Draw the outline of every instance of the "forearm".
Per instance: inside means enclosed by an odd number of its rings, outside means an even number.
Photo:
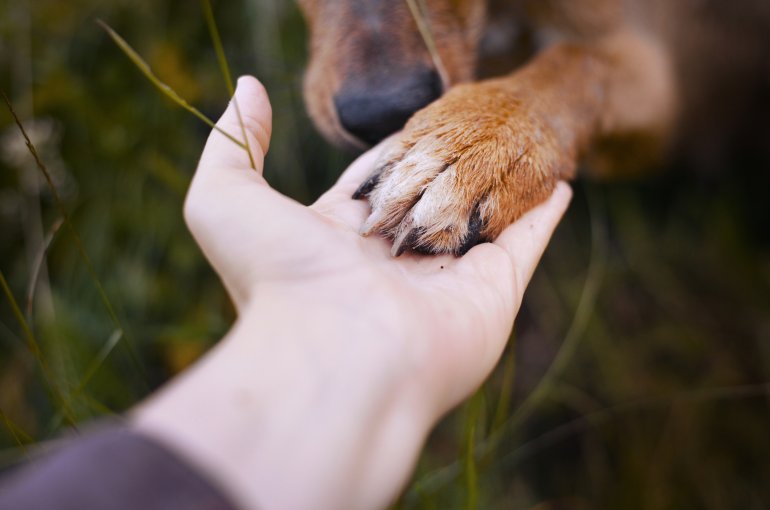
[[[430,414],[421,411],[409,393],[396,385],[401,379],[383,371],[395,364],[383,362],[383,357],[392,355],[368,325],[339,316],[339,310],[306,309],[301,318],[288,311],[294,310],[275,298],[251,304],[230,332],[203,361],[133,413],[133,422],[140,431],[163,441],[227,489],[244,508],[375,508],[384,506],[403,483],[431,423]]]

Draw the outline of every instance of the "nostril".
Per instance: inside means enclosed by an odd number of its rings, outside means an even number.
[[[433,69],[416,73],[410,73],[403,78],[382,80],[374,86],[362,87],[355,83],[348,87],[343,86],[340,92],[333,98],[342,128],[366,143],[374,144],[402,128],[412,114],[431,103],[442,94],[442,84],[439,75]]]

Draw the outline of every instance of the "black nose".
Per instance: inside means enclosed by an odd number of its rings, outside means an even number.
[[[413,113],[437,99],[442,94],[442,84],[438,72],[426,69],[418,72],[406,73],[402,78],[385,77],[373,85],[363,86],[359,83],[354,82],[349,85],[344,85],[338,94],[333,98],[342,127],[350,133],[366,143],[373,145],[402,128]]]

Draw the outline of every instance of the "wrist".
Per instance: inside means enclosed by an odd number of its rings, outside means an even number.
[[[363,323],[341,316],[339,309],[303,308],[285,306],[279,294],[272,293],[271,301],[255,299],[245,310],[229,334],[201,362],[134,413],[134,422],[140,430],[160,438],[224,486],[245,508],[316,508],[371,507],[384,505],[403,482],[432,421],[404,390],[401,374],[393,373],[400,364],[383,359],[395,353],[385,338],[380,338]],[[303,310],[302,316],[287,315],[287,310]]]

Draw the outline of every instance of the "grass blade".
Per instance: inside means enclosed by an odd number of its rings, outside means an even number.
[[[469,401],[467,405],[467,411],[465,419],[463,472],[465,480],[466,496],[466,503],[465,508],[468,510],[478,510],[479,502],[478,471],[476,451],[477,427],[479,423],[483,408],[484,402],[484,398],[483,389],[479,389],[476,393]]]
[[[27,147],[35,161],[36,165],[43,175],[46,181],[60,215],[70,231],[80,256],[93,282],[111,320],[116,328],[124,332],[125,345],[133,364],[143,375],[144,371],[135,350],[132,342],[126,333],[104,288],[85,249],[79,234],[75,228],[47,168],[40,158],[36,148],[30,139],[23,125],[4,91],[0,91],[5,103],[25,141]]]
[[[228,94],[234,96],[234,87],[230,70],[224,52],[223,47],[212,9],[211,4],[209,0],[201,0],[201,5],[210,35],[217,57],[221,72],[227,88]]]
[[[22,330],[29,350],[38,363],[42,374],[53,400],[58,404],[59,410],[62,415],[69,425],[75,428],[75,418],[67,400],[59,388],[55,385],[53,375],[44,358],[40,346],[24,316],[12,292],[2,271],[0,271],[0,285]]]
[[[606,216],[606,208],[602,198],[595,193],[589,193],[588,199],[591,225],[591,254],[585,282],[580,296],[574,316],[563,341],[553,361],[546,371],[537,387],[530,393],[506,423],[500,427],[500,433],[513,430],[529,417],[531,413],[549,394],[557,381],[571,361],[586,330],[593,313],[601,286],[607,260],[607,239],[606,228],[603,221]],[[493,439],[492,444],[496,444],[497,440]]]
[[[24,453],[27,453],[27,449],[26,445],[35,443],[34,439],[16,424],[6,415],[2,409],[0,409],[0,419],[3,423],[16,444]]]
[[[108,407],[102,403],[93,398],[89,395],[83,395],[83,399],[86,404],[100,415],[105,416],[109,416],[113,422],[117,420],[118,421],[125,421],[125,417],[116,411]]]
[[[212,41],[220,68],[228,93],[234,104],[246,150],[248,154],[251,168],[256,171],[256,167],[249,143],[239,106],[234,94],[234,89],[231,72],[225,55],[211,5],[210,0],[201,0],[202,7]]]
[[[668,407],[676,403],[685,403],[691,405],[701,405],[721,401],[760,398],[767,398],[770,394],[770,381],[762,383],[693,389],[661,396],[645,397],[621,403],[580,416],[555,427],[520,445],[499,459],[500,465],[508,469],[512,468],[523,460],[530,457],[546,448],[550,447],[589,427],[598,427],[620,416],[635,413]]]
[[[118,344],[124,333],[121,329],[116,329],[111,335],[91,362],[81,380],[71,396],[72,399],[78,396],[98,370],[115,347]]]
[[[87,385],[110,354],[118,344],[124,332],[117,328],[110,336],[89,365],[80,381],[73,391],[69,395],[70,402],[79,397]],[[49,430],[55,430],[59,425],[63,417],[60,413],[51,420]],[[85,400],[93,407],[95,401],[90,397],[86,395]],[[114,414],[111,410],[108,414]]]
[[[11,307],[13,313],[19,323],[29,350],[35,358],[39,359],[42,358],[42,351],[33,333],[20,309],[1,270],[0,273],[0,285]]]
[[[449,85],[449,76],[447,72],[437,48],[427,17],[427,7],[423,0],[406,0],[412,15],[415,20],[419,31],[424,41],[433,61],[435,67],[441,78],[445,88]]]
[[[186,110],[208,125],[212,129],[216,130],[243,149],[247,151],[247,146],[243,143],[222,129],[218,127],[215,123],[196,108],[191,105],[174,91],[171,87],[160,80],[154,73],[149,66],[133,48],[118,34],[102,20],[95,21],[101,26],[124,53],[156,88],[164,95],[179,106]]]
[[[496,410],[492,421],[491,432],[494,433],[502,426],[509,414],[509,407],[514,388],[515,381],[516,361],[515,336],[515,330],[509,340],[508,351],[504,359],[501,389]]]
[[[45,237],[41,246],[33,262],[31,275],[27,290],[26,313],[27,322],[32,323],[32,318],[33,306],[38,279],[49,248],[53,240],[56,236],[64,220],[61,216],[54,223],[48,233]]]

